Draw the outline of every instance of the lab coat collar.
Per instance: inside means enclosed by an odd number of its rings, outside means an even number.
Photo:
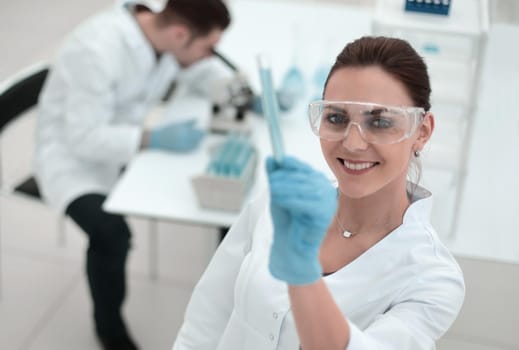
[[[145,6],[155,13],[159,12],[164,9],[165,5],[166,5],[166,1],[160,0],[140,0],[142,1],[136,0],[119,0],[116,2],[120,5],[117,6],[130,6],[141,5]]]
[[[171,65],[175,71],[180,71],[180,66],[175,57],[171,54],[167,53],[161,54],[159,58],[157,58],[156,52],[142,31],[131,11],[133,7],[141,2],[129,0],[122,0],[115,6],[121,13],[123,20],[131,24],[127,26],[129,32],[124,38],[128,46],[132,48],[135,53],[139,55],[139,59],[146,63],[150,67],[154,67],[156,64],[161,65]],[[147,3],[145,5],[150,7],[151,10],[155,12],[160,11],[160,7],[148,6],[151,4]]]
[[[433,198],[431,192],[424,188],[416,184],[409,182],[407,184],[407,189],[411,204],[410,205],[405,212],[403,218],[403,225],[409,224],[409,223],[417,221],[423,223],[429,223],[432,208]]]
[[[402,247],[409,246],[419,246],[424,239],[430,240],[422,234],[414,234],[423,230],[416,227],[430,227],[430,214],[432,206],[432,193],[420,186],[408,182],[408,192],[411,203],[404,214],[402,224],[375,244],[349,264],[343,267],[334,273],[329,275],[324,278],[327,282],[330,288],[341,288],[351,280],[348,276],[356,276],[358,282],[358,276],[366,276],[366,278],[371,278],[375,275],[380,276],[388,276],[392,273],[396,273],[395,268],[402,259],[409,259],[409,250],[403,250]],[[372,301],[391,293],[392,289],[397,288],[396,285],[383,290],[370,294],[369,301]],[[348,295],[361,295],[366,292],[359,290],[355,290],[352,285],[352,292]]]
[[[121,1],[116,4],[116,9],[121,13],[121,20],[129,24],[124,27],[127,28],[127,33],[124,37],[126,44],[138,55],[140,60],[147,63],[147,65],[152,66],[157,62],[155,51],[151,44],[145,36],[132,13],[132,8],[139,2],[131,1]]]
[[[407,190],[411,203],[404,213],[403,217],[402,224],[376,243],[355,260],[335,273],[327,277],[335,278],[342,273],[355,269],[359,266],[362,270],[365,266],[357,262],[371,258],[375,252],[382,250],[393,252],[399,251],[399,247],[405,242],[409,242],[410,238],[409,233],[414,231],[411,228],[416,225],[421,226],[430,226],[430,215],[432,207],[432,193],[418,185],[408,182],[407,186]],[[382,269],[390,268],[388,264],[383,264],[378,267]],[[391,247],[395,247],[394,251]],[[373,267],[368,264],[368,266]]]

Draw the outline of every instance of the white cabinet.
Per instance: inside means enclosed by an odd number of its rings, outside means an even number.
[[[404,11],[405,0],[377,0],[372,28],[374,35],[398,37],[406,40],[423,56],[428,66],[432,89],[431,110],[435,116],[436,125],[434,134],[424,154],[423,183],[432,190],[436,197],[433,212],[433,220],[440,234],[453,236],[456,229],[458,213],[464,186],[467,158],[470,146],[474,112],[477,106],[479,76],[489,23],[487,0],[452,0],[449,16]]]

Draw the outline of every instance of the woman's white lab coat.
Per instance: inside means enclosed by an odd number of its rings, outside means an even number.
[[[128,9],[134,1],[119,1],[114,8],[91,18],[77,28],[67,39],[55,60],[40,97],[36,135],[35,167],[36,177],[45,199],[62,211],[72,200],[85,193],[107,193],[114,184],[122,168],[139,149],[144,118],[164,95],[172,80],[182,75],[199,77],[194,73],[181,71],[174,57],[168,54],[161,55],[159,59]],[[203,71],[208,69],[203,63],[190,69]],[[192,83],[209,86],[203,79]],[[211,74],[205,74],[206,80],[212,78]]]
[[[429,192],[419,188],[417,197],[405,213],[403,224],[351,263],[324,279],[336,302],[349,322],[351,334],[348,350],[427,350],[436,348],[434,343],[452,324],[461,307],[464,297],[464,284],[461,270],[446,248],[442,245],[429,222],[432,199]],[[286,284],[273,278],[267,268],[269,252],[272,236],[272,228],[268,205],[268,195],[264,196],[246,208],[221,244],[204,274],[195,288],[187,308],[184,321],[172,350],[236,350],[299,349],[299,342],[290,308]]]

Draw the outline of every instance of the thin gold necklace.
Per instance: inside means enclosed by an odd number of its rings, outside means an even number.
[[[353,233],[345,229],[341,223],[341,219],[340,219],[338,211],[337,210],[336,216],[336,220],[342,232],[342,236],[345,238],[349,238],[354,236],[357,233]]]

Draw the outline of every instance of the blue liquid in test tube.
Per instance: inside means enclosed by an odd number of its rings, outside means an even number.
[[[232,174],[239,177],[242,173],[253,153],[253,149],[251,144],[243,137],[239,139],[240,145],[240,149],[236,156],[235,160],[233,165]]]
[[[284,156],[284,151],[281,132],[279,125],[279,107],[276,94],[273,85],[270,65],[265,57],[259,55],[258,60],[260,78],[262,89],[262,102],[263,110],[267,120],[273,152],[274,159],[278,164],[282,163]]]

